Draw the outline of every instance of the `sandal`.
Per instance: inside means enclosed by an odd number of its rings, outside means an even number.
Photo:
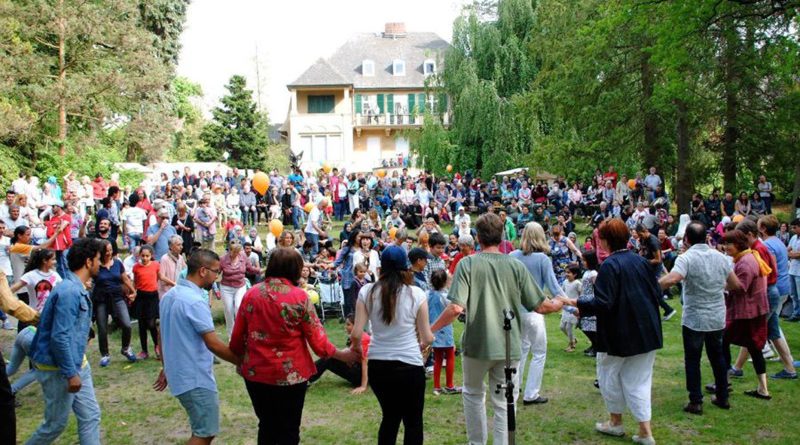
[[[748,391],[744,391],[745,395],[759,399],[766,400],[770,400],[773,398],[769,395],[764,395],[758,392],[758,390],[750,390]]]

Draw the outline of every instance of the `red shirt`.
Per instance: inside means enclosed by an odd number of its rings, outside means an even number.
[[[157,279],[160,267],[158,261],[153,260],[145,266],[138,262],[133,266],[134,282],[136,290],[148,292],[155,292],[158,290]]]
[[[107,197],[107,193],[108,185],[104,180],[97,178],[92,183],[93,191],[93,195],[94,199],[98,200]]]
[[[452,276],[455,272],[455,270],[457,265],[465,256],[460,252],[458,252],[454,257],[450,264],[449,268],[449,272]]]
[[[773,285],[777,283],[777,267],[776,262],[772,255],[766,246],[760,240],[756,240],[756,241],[751,248],[757,251],[764,262],[768,264],[772,271],[767,278],[767,285]]]
[[[62,212],[61,216],[53,216],[45,223],[47,230],[47,237],[49,238],[53,236],[63,221],[68,223],[65,229],[61,231],[55,239],[53,246],[53,249],[57,251],[63,251],[68,249],[72,246],[72,242],[70,226],[72,222],[72,218],[67,214]]]
[[[660,242],[662,251],[669,250],[674,250],[673,244],[671,242],[669,238],[665,238],[664,240]]]
[[[321,358],[331,357],[336,351],[335,346],[331,344],[326,335],[325,331],[308,299],[307,293],[302,289],[281,278],[267,278],[267,280],[251,288],[245,295],[239,308],[229,346],[236,355],[242,356],[241,373],[246,380],[272,385],[286,386],[301,383],[308,380],[316,371],[313,360],[309,352],[309,347]]]
[[[606,172],[603,176],[604,181],[605,180],[611,180],[614,187],[616,187],[618,179],[618,173],[616,172]]]

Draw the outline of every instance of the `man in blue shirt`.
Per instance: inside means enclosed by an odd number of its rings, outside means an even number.
[[[187,278],[179,281],[177,285],[166,293],[159,304],[161,324],[162,353],[164,366],[154,386],[157,391],[163,391],[169,383],[171,394],[177,398],[188,413],[192,434],[188,444],[210,444],[219,431],[219,398],[213,370],[214,354],[238,366],[240,359],[216,335],[209,305],[204,297],[221,273],[219,256],[211,250],[199,249],[193,252],[187,263]]]
[[[48,298],[42,311],[39,326],[30,348],[30,355],[36,369],[36,377],[41,385],[45,403],[44,420],[28,441],[26,445],[49,444],[54,442],[67,426],[70,410],[74,412],[77,418],[79,440],[82,445],[100,445],[100,409],[95,396],[90,366],[84,355],[91,325],[92,301],[87,287],[99,271],[102,241],[92,238],[83,238],[75,241],[68,254],[68,266],[70,271],[61,283],[55,287]]]
[[[150,226],[147,231],[146,242],[154,247],[155,253],[153,258],[159,258],[168,253],[169,249],[168,241],[173,235],[177,235],[177,231],[170,223],[171,216],[168,209],[162,208],[158,210],[157,216],[158,220],[157,223]]]

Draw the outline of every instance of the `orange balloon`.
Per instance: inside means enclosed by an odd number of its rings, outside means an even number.
[[[732,220],[734,223],[738,223],[744,220],[744,216],[740,214],[736,214],[732,219]]]
[[[452,172],[453,168],[453,166],[449,164],[448,164],[446,168],[447,172]]]
[[[395,239],[397,231],[398,231],[397,227],[391,227],[388,232],[389,236],[390,239],[393,240]]]
[[[312,210],[314,206],[315,205],[311,202],[307,202],[304,207],[304,209],[306,213],[310,213]]]
[[[386,171],[383,169],[381,169],[376,172],[378,173],[376,173],[379,178],[384,178],[386,175]]]
[[[630,179],[627,184],[630,189],[635,189],[636,187],[636,180],[634,179]]]
[[[265,195],[270,183],[269,178],[267,174],[263,172],[259,172],[254,175],[252,182],[252,186],[260,195]]]
[[[281,235],[284,229],[283,223],[278,219],[274,219],[270,221],[269,225],[269,229],[272,234],[277,238]]]

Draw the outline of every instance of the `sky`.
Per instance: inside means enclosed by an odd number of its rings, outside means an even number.
[[[200,105],[206,113],[215,106],[226,91],[224,87],[233,74],[244,74],[256,98],[260,78],[260,100],[262,108],[267,110],[271,123],[283,123],[289,104],[289,95],[286,85],[293,81],[320,57],[328,57],[354,33],[365,32],[383,32],[385,22],[405,22],[407,31],[434,32],[447,41],[451,40],[453,22],[458,15],[465,0],[405,0],[399,1],[377,0],[300,0],[286,1],[242,0],[193,0],[189,6],[187,22],[181,37],[182,48],[177,69],[178,74],[200,84],[205,94]]]

